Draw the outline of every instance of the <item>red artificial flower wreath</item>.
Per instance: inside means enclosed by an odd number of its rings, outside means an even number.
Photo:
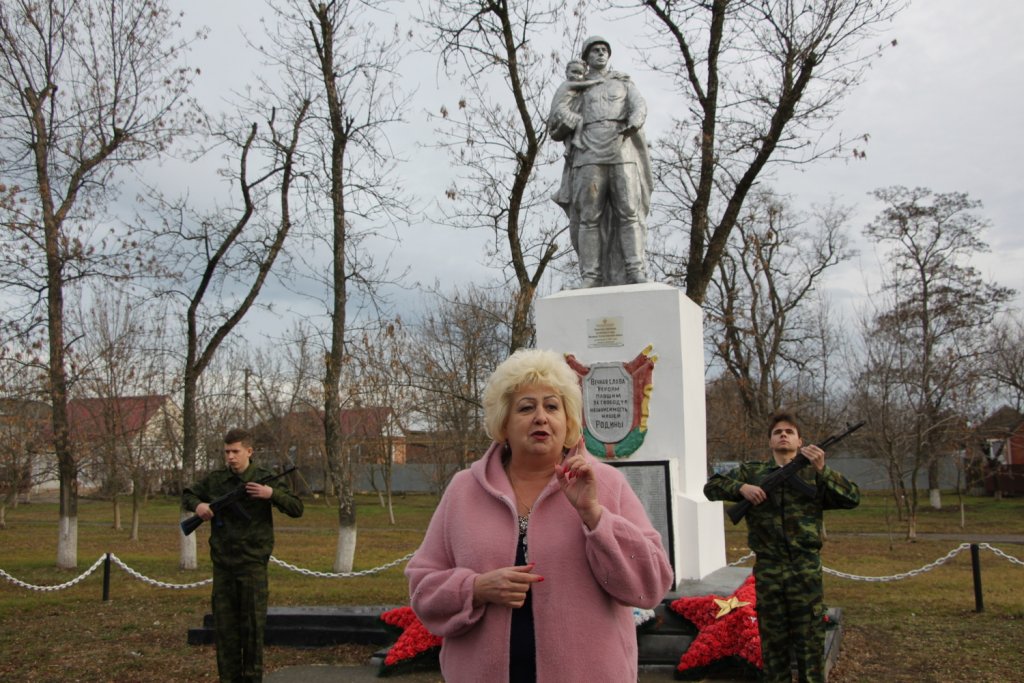
[[[380,618],[384,623],[401,631],[397,640],[389,649],[381,667],[379,675],[383,677],[416,669],[433,669],[439,667],[438,658],[442,642],[442,638],[429,632],[409,606],[403,606],[381,613]]]
[[[681,658],[677,668],[677,678],[690,678],[699,679],[716,670],[738,665],[750,675],[762,668],[761,645],[755,609],[756,603],[754,577],[750,576],[731,596],[725,597],[714,595],[678,598],[669,605],[671,609],[693,623],[700,631]]]

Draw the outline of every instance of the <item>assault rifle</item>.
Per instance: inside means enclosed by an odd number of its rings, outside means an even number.
[[[251,517],[238,502],[246,497],[246,483],[243,483],[231,491],[213,500],[208,504],[214,513],[215,520],[226,510],[231,509],[247,520],[251,520]],[[194,532],[204,521],[201,517],[195,515],[180,522],[181,531],[187,536]],[[278,474],[270,475],[254,481],[254,483],[267,484],[290,473],[296,469],[293,465]]]
[[[791,480],[798,471],[811,463],[800,451],[791,461],[779,469],[766,476],[762,482],[758,484],[766,494],[771,492],[780,486]],[[845,438],[864,425],[867,422],[863,420],[855,424],[847,423],[847,428],[843,432],[829,436],[817,445],[824,450]],[[752,507],[752,503],[745,499],[726,509],[727,513],[733,524],[738,524]]]

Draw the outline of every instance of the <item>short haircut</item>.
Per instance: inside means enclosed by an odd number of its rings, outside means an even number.
[[[566,417],[566,433],[564,447],[569,448],[576,446],[582,436],[582,395],[577,374],[566,362],[563,356],[553,351],[534,349],[519,349],[497,367],[489,378],[483,394],[484,417],[487,434],[495,441],[503,441],[505,436],[505,427],[510,410],[513,396],[524,387],[535,385],[549,386],[560,396]]]
[[[800,437],[801,431],[800,423],[795,413],[785,410],[780,410],[773,413],[769,421],[768,433],[769,439],[776,425],[781,422],[786,422],[791,424],[795,427],[798,437]]]
[[[578,65],[582,66],[585,71],[588,67],[587,63],[582,59],[574,58],[569,60],[566,64],[566,73],[568,73],[569,69],[573,65]]]
[[[241,443],[243,447],[249,448],[253,448],[254,443],[252,434],[247,430],[240,428],[235,428],[228,431],[224,436],[223,440],[225,445],[236,443]]]

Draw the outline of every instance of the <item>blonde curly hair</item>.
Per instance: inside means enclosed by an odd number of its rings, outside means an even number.
[[[572,448],[578,443],[582,435],[582,395],[577,374],[566,362],[563,356],[553,351],[536,349],[519,349],[497,367],[489,378],[483,394],[483,402],[485,426],[488,436],[496,441],[503,441],[505,437],[505,428],[513,396],[522,388],[532,385],[550,386],[561,398],[566,417],[566,432],[564,448]]]

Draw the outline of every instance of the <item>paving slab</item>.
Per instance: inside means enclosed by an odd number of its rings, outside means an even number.
[[[264,676],[264,683],[380,683],[384,681],[393,681],[397,683],[445,683],[439,672],[417,672],[395,676],[384,679],[377,677],[378,666],[309,665],[286,667]],[[671,667],[640,671],[639,683],[656,683],[675,680]],[[716,679],[715,683],[741,683],[724,679]]]
[[[368,665],[304,665],[286,667],[265,675],[263,679],[265,683],[377,683],[388,680],[398,683],[444,683],[439,672],[418,672],[387,678],[378,677],[379,667]]]

